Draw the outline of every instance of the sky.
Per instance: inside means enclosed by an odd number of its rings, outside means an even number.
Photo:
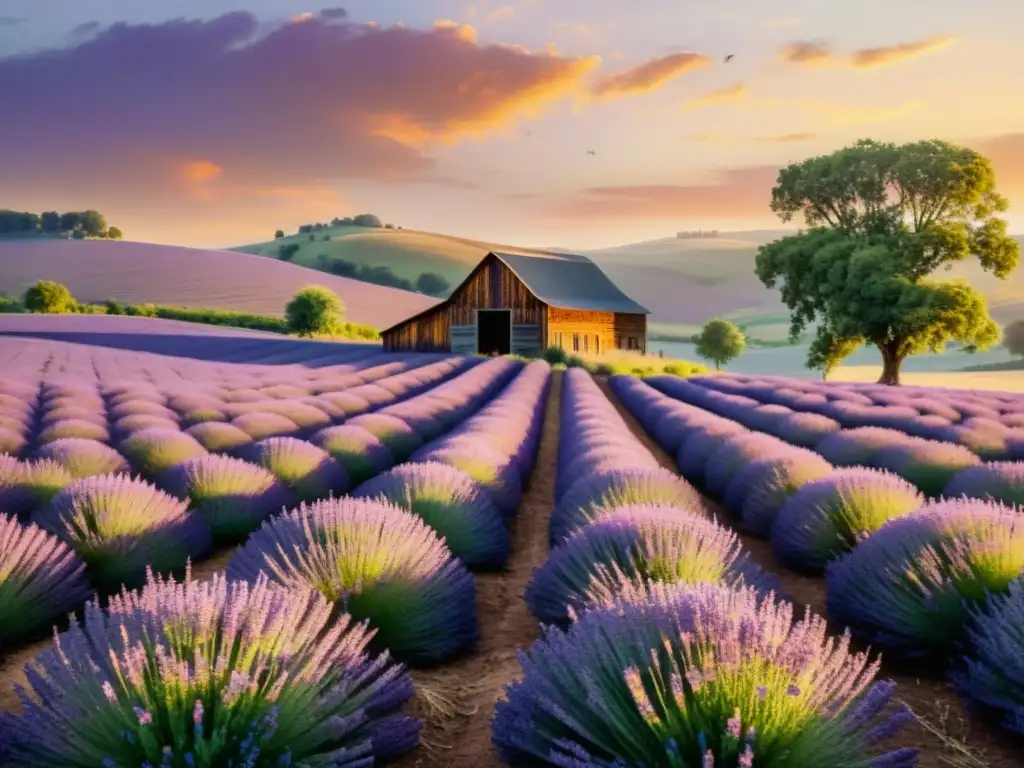
[[[1024,5],[1020,0],[861,0],[857,3],[824,3],[819,0],[634,0],[351,0],[346,4],[283,0],[141,2],[137,0],[0,0],[0,207],[31,211],[99,209],[132,240],[219,248],[266,240],[277,230],[368,211],[404,227],[525,246],[592,248],[665,237],[683,229],[781,228],[767,205],[779,167],[868,138],[898,142],[938,138],[970,146],[992,159],[1001,192],[1011,200],[1011,230],[1024,232],[1024,84],[1018,52]]]

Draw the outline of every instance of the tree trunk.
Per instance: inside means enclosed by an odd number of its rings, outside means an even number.
[[[900,370],[904,357],[899,354],[897,345],[891,343],[884,345],[879,345],[879,349],[881,353],[883,361],[883,370],[878,383],[893,386],[900,386]]]

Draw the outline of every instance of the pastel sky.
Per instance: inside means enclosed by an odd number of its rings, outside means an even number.
[[[345,4],[284,0],[176,0],[0,0],[0,207],[39,211],[98,208],[135,240],[221,247],[268,239],[275,229],[367,211],[404,226],[516,244],[588,248],[667,236],[679,229],[780,227],[767,207],[778,166],[837,148],[863,137],[899,141],[938,137],[978,148],[994,161],[1001,189],[1012,200],[1012,229],[1024,232],[1024,79],[1019,50],[1024,11],[1022,0],[865,0],[830,4],[816,0],[350,0]]]

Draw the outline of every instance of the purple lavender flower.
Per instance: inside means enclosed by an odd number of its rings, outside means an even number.
[[[44,429],[58,422],[73,420],[86,422],[96,425],[105,429],[107,425],[107,419],[102,409],[95,409],[71,405],[67,405],[48,409],[41,415],[40,426]]]
[[[970,607],[985,598],[987,593],[1002,593],[1024,568],[1024,518],[1012,508],[982,501],[956,500],[929,504],[913,514],[890,521],[858,544],[843,559],[829,564],[826,570],[829,615],[834,621],[850,626],[856,636],[909,657],[941,655],[962,638]]]
[[[758,459],[749,463],[734,475],[726,488],[725,503],[728,508],[740,517],[744,529],[763,539],[768,537],[779,511],[791,496],[805,485],[829,474],[834,469],[829,463],[815,454],[804,449],[789,448],[781,451],[774,457]]]
[[[608,515],[619,507],[648,504],[675,507],[699,515],[708,516],[706,504],[698,492],[687,482],[668,470],[659,468],[654,470],[628,469],[586,475],[570,487],[553,511],[550,523],[550,541],[553,546],[585,526]]]
[[[7,455],[14,457],[21,455],[24,451],[27,445],[27,441],[22,433],[12,430],[0,425],[0,456]]]
[[[823,415],[815,413],[799,412],[790,414],[778,420],[766,431],[788,443],[800,447],[813,448],[817,445],[827,436],[841,430],[838,422]]]
[[[51,459],[38,459],[24,463],[23,484],[31,499],[28,509],[32,510],[42,508],[51,501],[53,497],[73,482],[74,478],[68,470],[61,464]]]
[[[161,417],[144,414],[138,414],[122,417],[113,424],[113,430],[118,436],[129,437],[144,430],[157,429],[173,432],[179,431],[179,424],[175,421]]]
[[[249,462],[219,454],[208,454],[176,464],[161,476],[160,486],[176,496],[190,501],[194,513],[202,517],[210,528],[216,543],[236,543],[242,541],[269,517],[294,504],[297,500],[290,490],[268,470]]]
[[[55,422],[44,428],[40,434],[38,440],[41,445],[63,438],[83,438],[105,442],[110,439],[110,434],[105,427],[90,421],[86,421],[79,419],[68,419]]]
[[[965,468],[978,465],[982,462],[975,454],[962,446],[921,439],[915,439],[905,444],[892,446],[879,451],[872,460],[872,464],[877,468],[891,471],[916,485],[922,492],[931,497],[938,497],[946,486],[957,473]]]
[[[679,473],[689,481],[699,486],[706,482],[706,474],[710,457],[721,445],[723,441],[734,436],[749,434],[749,431],[737,423],[726,419],[722,419],[708,425],[693,433],[684,440],[676,456]]]
[[[136,415],[148,415],[173,421],[177,419],[177,414],[165,406],[147,399],[138,399],[134,400],[123,400],[110,408],[109,413],[111,420],[117,420],[127,416]]]
[[[325,765],[341,760],[350,765],[372,764],[412,749],[418,741],[419,723],[397,713],[413,691],[409,677],[384,654],[372,659],[367,653],[370,632],[347,616],[332,617],[332,606],[311,589],[282,590],[259,577],[252,586],[216,576],[208,582],[151,580],[141,592],[126,592],[112,599],[107,613],[97,601],[87,605],[84,620],[55,638],[54,649],[43,651],[29,667],[28,690],[18,690],[25,713],[6,717],[5,725],[15,763],[26,768],[63,765],[187,766],[191,767]]]
[[[752,764],[807,766],[914,766],[915,752],[909,749],[876,757],[873,744],[898,729],[908,715],[883,713],[895,690],[891,683],[872,683],[879,664],[849,650],[849,638],[829,638],[824,620],[810,614],[793,625],[792,605],[759,598],[755,592],[705,584],[681,588],[677,585],[652,590],[649,601],[586,612],[564,632],[553,628],[520,657],[524,679],[506,687],[506,698],[497,703],[491,736],[501,758],[509,764],[544,764],[591,768],[648,765],[737,765]]]
[[[412,663],[435,663],[472,648],[478,636],[473,576],[451,554],[441,538],[418,517],[389,503],[346,498],[320,501],[300,508],[264,524],[233,556],[228,567],[228,578],[255,581],[262,572],[287,587],[312,586],[359,620],[366,620],[376,630],[373,643]]]
[[[241,452],[244,458],[266,469],[292,490],[299,501],[310,501],[344,493],[350,489],[350,481],[343,467],[323,449],[311,443],[288,437],[275,437],[263,440],[248,447]]]
[[[705,485],[708,491],[717,496],[724,494],[731,479],[744,467],[751,462],[759,459],[776,457],[790,449],[786,444],[771,435],[755,432],[744,432],[725,439],[709,456],[705,473]]]
[[[0,514],[0,650],[18,640],[28,638],[88,599],[91,591],[84,575],[85,565],[70,548],[35,525],[22,525],[12,517]]]
[[[816,451],[836,467],[861,466],[870,466],[875,455],[882,449],[911,442],[912,438],[900,431],[878,427],[861,427],[853,429],[846,429],[832,433],[824,438],[814,447]]]
[[[265,412],[248,412],[235,417],[231,423],[255,440],[259,440],[274,436],[288,436],[297,434],[300,430],[298,424],[284,416],[275,413]]]
[[[954,476],[945,487],[942,495],[951,498],[963,496],[973,498],[986,499],[1012,506],[1024,507],[1024,462],[1019,461],[1011,462],[991,462],[963,469]]]
[[[353,484],[357,484],[374,476],[394,465],[395,460],[385,445],[375,436],[363,428],[346,424],[320,430],[310,438],[310,442],[326,451],[344,468]]]
[[[492,446],[485,439],[481,438],[472,443],[449,448],[443,440],[427,446],[424,450],[416,452],[413,457],[415,461],[447,464],[467,474],[485,491],[501,514],[507,518],[513,516],[522,499],[522,481],[517,467],[511,458]]]
[[[189,560],[205,556],[211,548],[211,533],[202,518],[189,514],[187,504],[140,480],[134,480],[125,475],[103,475],[77,480],[54,497],[50,504],[35,515],[34,522],[72,548],[86,564],[91,581],[104,593],[117,592],[123,585],[132,588],[144,583],[148,567],[160,573],[181,572]]]
[[[253,443],[253,440],[248,434],[232,424],[219,421],[205,421],[186,428],[185,433],[193,438],[209,452],[222,453],[233,453]]]
[[[743,550],[736,534],[708,519],[671,506],[639,505],[621,507],[569,537],[554,549],[545,563],[536,569],[523,597],[532,612],[542,623],[564,625],[575,615],[592,607],[612,602],[630,586],[640,588],[631,590],[643,595],[643,585],[649,582],[747,584],[765,593],[779,590],[778,579],[760,569]]]
[[[172,467],[182,462],[206,455],[207,451],[195,438],[180,431],[163,429],[144,429],[135,433],[120,443],[119,450],[139,473],[150,479],[156,478]]]
[[[296,400],[280,400],[260,405],[264,413],[270,413],[285,417],[295,424],[302,430],[314,430],[330,426],[333,422],[331,418],[322,410],[309,404]]]
[[[80,438],[63,438],[44,445],[36,453],[36,458],[52,460],[64,466],[75,479],[98,475],[129,472],[129,467],[124,457],[112,448],[98,441]]]
[[[960,692],[982,707],[1002,714],[1001,722],[1004,727],[1018,734],[1024,735],[1024,655],[1019,652],[1024,646],[1024,581],[1018,579],[1010,584],[1005,595],[990,598],[985,606],[972,611],[972,622],[968,629],[968,649],[964,657],[951,673],[951,680]]]
[[[346,422],[346,426],[359,427],[368,431],[380,440],[397,461],[401,461],[407,458],[423,444],[424,440],[413,428],[399,418],[379,413],[372,413],[353,417]]]
[[[771,531],[772,546],[778,558],[792,567],[817,571],[852,549],[861,541],[890,521],[913,513],[925,504],[925,499],[916,487],[892,473],[862,468],[854,468],[835,471],[802,487],[791,496],[779,512]]]
[[[447,464],[433,463],[411,463],[400,465],[360,485],[353,493],[355,497],[381,499],[412,512],[442,537],[453,554],[469,567],[500,567],[506,564],[510,551],[510,539],[501,514],[482,487],[468,474]]]
[[[35,500],[28,484],[28,466],[11,455],[0,454],[0,515],[21,516],[32,510]]]

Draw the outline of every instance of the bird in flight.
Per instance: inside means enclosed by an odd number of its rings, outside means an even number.
[[[587,155],[596,156],[596,152],[593,150],[588,150],[587,153]]]
[[[734,55],[733,54],[729,54],[724,58],[724,62],[727,63],[731,61],[734,57]]]

